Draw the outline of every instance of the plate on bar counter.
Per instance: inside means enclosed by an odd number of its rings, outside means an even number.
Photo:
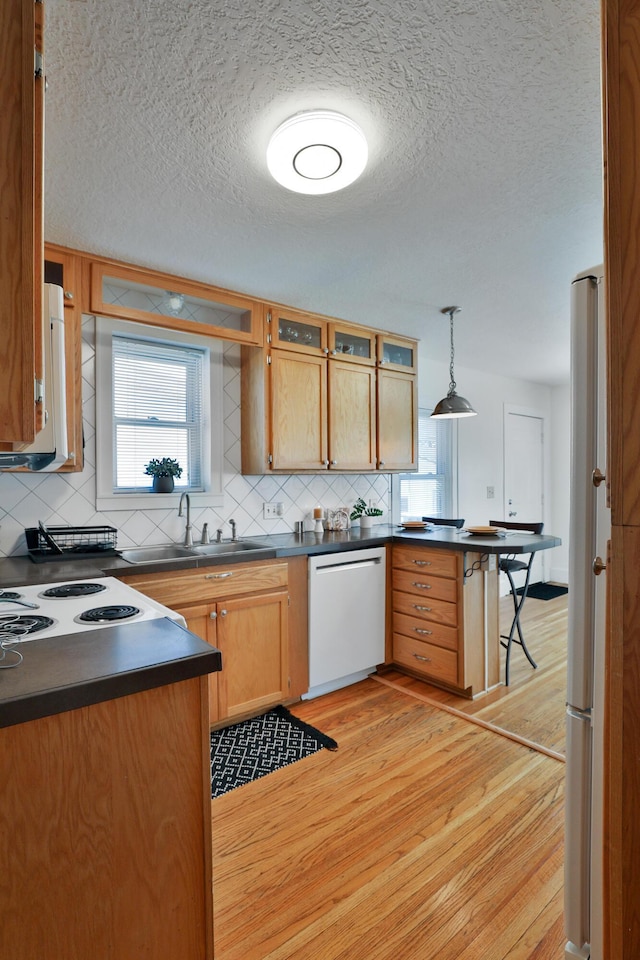
[[[505,532],[504,528],[493,526],[474,526],[465,528],[465,532],[477,536],[502,536]]]
[[[431,528],[432,525],[424,521],[405,521],[400,524],[401,528],[410,530],[411,529],[419,530],[423,530],[427,528]]]

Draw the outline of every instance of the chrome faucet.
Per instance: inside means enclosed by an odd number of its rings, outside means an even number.
[[[231,541],[235,543],[238,539],[236,531],[236,522],[234,519],[230,519],[229,522],[231,529]]]
[[[184,542],[184,546],[192,546],[192,528],[190,518],[190,499],[189,495],[186,491],[181,494],[179,505],[178,516],[183,518],[183,503],[186,498],[186,524]]]
[[[217,528],[216,533],[216,538],[215,542],[217,543],[221,543],[222,541],[222,528]]]
[[[206,521],[202,528],[200,544],[210,544],[210,539],[208,527],[208,523]]]

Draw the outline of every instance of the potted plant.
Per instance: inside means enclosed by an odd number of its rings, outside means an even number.
[[[161,459],[151,459],[145,467],[144,473],[153,477],[153,482],[152,486],[153,492],[160,493],[171,493],[174,489],[174,477],[180,477],[183,471],[178,462],[174,459],[165,457]]]
[[[361,529],[367,529],[371,527],[373,517],[382,516],[383,510],[377,507],[368,506],[362,498],[358,498],[350,515],[352,521],[359,520]]]

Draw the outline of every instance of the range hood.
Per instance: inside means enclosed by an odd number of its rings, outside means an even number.
[[[15,444],[13,451],[0,451],[0,470],[8,470],[22,467],[32,471],[55,471],[68,459],[66,398],[64,318],[63,288],[55,284],[45,283],[43,293],[43,330],[44,380],[43,385],[44,425],[32,444],[21,449]]]

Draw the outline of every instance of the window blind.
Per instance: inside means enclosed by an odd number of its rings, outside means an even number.
[[[180,478],[175,478],[175,487],[191,490],[202,490],[202,388],[205,349],[114,335],[112,346],[113,408],[114,430],[113,435],[114,492],[150,488],[153,479],[144,473],[144,467],[153,458],[169,457],[178,461],[183,471]]]

